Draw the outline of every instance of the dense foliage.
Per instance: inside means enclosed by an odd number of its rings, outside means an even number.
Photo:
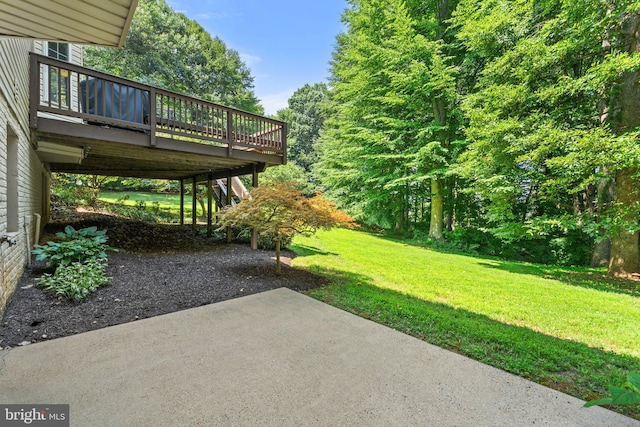
[[[446,239],[458,246],[480,252],[565,264],[608,263],[610,274],[623,275],[640,272],[638,241],[640,226],[640,86],[637,81],[640,69],[640,8],[636,1],[490,0],[351,0],[343,16],[346,31],[337,38],[323,129],[314,148],[319,155],[312,169],[329,196],[362,222],[430,238],[433,242]]]
[[[45,290],[52,291],[61,296],[77,301],[82,300],[99,287],[106,284],[109,280],[106,276],[107,254],[108,249],[106,231],[93,227],[77,230],[68,225],[63,232],[56,233],[58,241],[50,241],[45,245],[37,245],[33,252],[38,260],[46,260],[48,266],[56,267],[53,274],[46,273],[36,280],[37,285]]]
[[[627,374],[627,381],[621,386],[609,386],[610,397],[589,401],[583,406],[588,407],[599,405],[636,405],[640,404],[640,374],[631,372]]]
[[[336,209],[334,204],[320,194],[308,199],[293,182],[277,182],[272,184],[253,188],[250,192],[250,197],[244,199],[241,203],[227,208],[220,214],[218,222],[220,231],[228,227],[255,229],[259,234],[270,237],[275,243],[277,267],[277,274],[281,273],[280,256],[281,239],[290,239],[294,234],[310,235],[321,229],[329,229],[339,224],[352,224],[352,219],[347,215]]]
[[[91,260],[84,263],[80,262],[76,262],[66,265],[62,265],[57,268],[53,274],[45,273],[40,277],[36,279],[37,286],[48,291],[52,291],[56,294],[75,301],[80,301],[88,296],[99,287],[107,284],[108,280],[105,274],[106,263],[94,260]]]
[[[317,83],[312,86],[308,84],[297,90],[294,93],[288,101],[288,108],[284,118],[288,123],[288,157],[307,172],[310,172],[311,167],[317,160],[317,154],[314,146],[319,137],[320,131],[324,123],[324,118],[323,107],[327,97],[327,86],[323,83]]]
[[[56,233],[58,241],[50,241],[45,245],[35,245],[35,249],[32,252],[38,261],[47,260],[47,266],[55,267],[67,265],[76,262],[83,262],[89,260],[106,261],[108,245],[106,243],[108,239],[105,230],[99,230],[95,227],[91,227],[79,230],[75,230],[72,226],[67,226],[64,231]]]

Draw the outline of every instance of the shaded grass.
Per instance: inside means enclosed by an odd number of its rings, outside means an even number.
[[[622,383],[627,371],[640,371],[640,292],[632,282],[617,282],[604,279],[601,270],[545,266],[438,252],[349,230],[334,230],[309,238],[296,237],[293,248],[299,254],[294,263],[333,278],[332,285],[308,292],[310,296],[448,349],[586,400],[600,397],[607,393],[607,386]],[[621,407],[616,410],[640,419],[640,408]]]
[[[178,214],[180,210],[180,198],[179,194],[152,193],[150,192],[100,192],[98,198],[102,201],[113,204],[119,203],[128,206],[136,206],[137,203],[142,202],[146,203],[147,207],[151,207],[153,203],[157,203],[160,209],[172,213]],[[191,196],[186,195],[185,198],[185,210],[191,211]]]
[[[129,217],[131,213],[131,209],[141,209],[149,214],[138,219],[147,220],[155,216],[155,220],[163,222],[179,222],[180,212],[180,195],[172,193],[158,193],[126,191],[124,192],[100,192],[98,199],[107,204],[108,209],[117,213],[123,213]],[[185,195],[184,202],[184,220],[190,223],[192,215],[192,199],[190,195]],[[196,205],[196,214],[200,216],[204,215],[198,202]],[[126,212],[122,212],[121,206],[125,208]]]

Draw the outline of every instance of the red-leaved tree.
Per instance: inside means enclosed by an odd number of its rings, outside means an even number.
[[[280,251],[282,238],[291,236],[295,234],[310,235],[321,229],[329,229],[337,225],[351,227],[355,226],[354,220],[344,212],[338,210],[335,205],[319,193],[311,198],[305,197],[295,184],[290,182],[284,182],[255,188],[250,191],[250,197],[245,199],[237,205],[225,209],[219,216],[219,231],[230,226],[240,228],[254,228],[261,234],[273,236],[276,248],[276,274],[281,274]]]

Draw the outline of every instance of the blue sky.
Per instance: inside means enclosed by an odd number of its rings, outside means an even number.
[[[254,78],[255,92],[268,114],[275,114],[279,109],[287,107],[287,101],[294,91],[304,85],[327,81],[329,74],[329,63],[337,35],[344,29],[339,17],[347,6],[345,0],[167,0],[168,4],[175,10],[198,22],[213,36],[217,36],[225,42],[228,47],[237,51],[250,69]]]

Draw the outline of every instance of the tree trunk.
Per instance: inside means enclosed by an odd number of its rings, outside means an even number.
[[[600,214],[610,207],[615,195],[614,193],[613,178],[602,178],[597,186],[596,200],[595,209],[592,205],[589,209],[589,212],[593,214],[595,210]],[[609,265],[611,248],[611,237],[595,242],[590,265],[592,267],[603,267]],[[606,168],[602,172],[607,173]]]
[[[611,275],[618,277],[627,277],[635,273],[640,273],[639,233],[636,225],[636,232],[630,233],[624,229],[611,238],[611,255],[608,272]],[[616,202],[624,207],[633,206],[638,200],[638,191],[635,187],[635,183],[633,177],[633,171],[626,169],[616,172]],[[631,211],[625,215],[624,219],[632,222],[637,220],[636,212]]]
[[[406,227],[406,209],[404,197],[401,193],[398,196],[395,212],[395,223],[396,221],[395,227],[396,231],[401,232],[405,231]]]
[[[281,275],[281,262],[280,258],[281,254],[281,239],[279,235],[278,235],[275,240],[276,248],[276,275]]]
[[[437,176],[431,178],[431,215],[429,237],[438,240],[443,240],[444,210],[444,178]],[[447,120],[447,107],[444,100],[439,98],[435,98],[432,103],[435,122],[442,127],[446,126]],[[448,147],[446,131],[440,130],[438,138],[441,142],[442,147]]]
[[[197,198],[197,200],[200,205],[201,209],[203,213],[202,218],[206,218],[207,216],[207,209],[205,205],[204,197],[201,195],[200,194]]]
[[[640,126],[640,84],[638,80],[640,73],[636,71],[624,73],[621,78],[617,95],[613,103],[615,107],[611,118],[614,122],[612,127],[617,134],[622,134]],[[635,232],[631,233],[623,230],[612,237],[611,248],[611,257],[609,265],[609,274],[615,276],[628,276],[634,273],[640,273],[639,237],[637,219],[637,212],[632,211],[624,214],[623,219],[631,222],[636,221]],[[638,170],[622,169],[617,172],[615,177],[616,193],[616,204],[624,208],[630,208],[640,202],[640,193],[636,187],[633,176]],[[636,14],[630,14],[621,25],[622,50],[631,54],[640,52],[640,39],[639,34],[640,16]]]
[[[438,240],[443,240],[443,210],[444,200],[442,188],[442,178],[438,177],[433,177],[431,180],[431,219],[430,224],[429,237]]]
[[[611,245],[611,241],[610,237],[595,243],[591,259],[590,266],[593,267],[601,267],[608,266],[610,261]]]

